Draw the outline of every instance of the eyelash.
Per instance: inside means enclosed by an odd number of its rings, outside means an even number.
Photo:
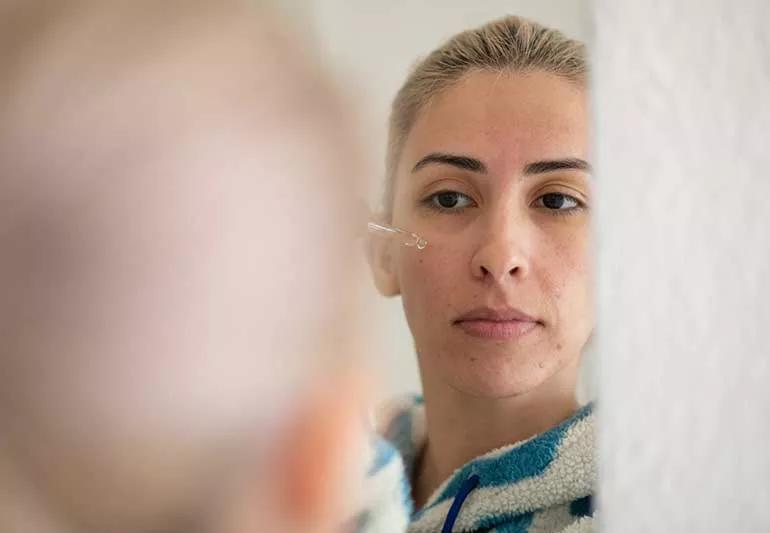
[[[448,190],[442,190],[431,194],[421,201],[422,204],[430,209],[441,213],[458,214],[463,212],[470,207],[475,206],[476,202],[469,196],[458,191]],[[469,200],[472,205],[468,206],[464,206],[457,208],[449,208],[439,205],[436,200],[441,194],[454,194]]]
[[[431,194],[422,200],[421,204],[430,209],[440,213],[455,214],[463,213],[466,209],[476,206],[476,202],[469,196],[458,191],[448,190],[442,190]],[[568,209],[550,209],[544,206],[537,206],[537,208],[547,211],[549,215],[560,216],[572,216],[587,209],[587,204],[574,196],[565,193],[557,192],[551,192],[540,195],[534,202],[542,200],[545,196],[552,195],[562,196],[575,202],[576,206]],[[473,204],[469,206],[464,206],[457,208],[448,208],[437,204],[436,199],[443,194],[455,194],[468,199]]]
[[[566,209],[551,209],[544,206],[537,206],[537,208],[547,211],[550,215],[559,216],[573,216],[587,209],[586,203],[576,197],[566,193],[558,192],[551,192],[540,195],[535,201],[537,202],[550,195],[557,195],[573,201],[576,205],[573,207]]]

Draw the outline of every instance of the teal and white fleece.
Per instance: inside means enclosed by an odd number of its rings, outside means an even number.
[[[396,533],[405,530],[404,525],[408,520],[407,533],[471,532],[524,533],[587,533],[593,531],[594,520],[592,497],[597,475],[596,471],[593,406],[589,404],[559,425],[530,439],[495,450],[476,458],[459,469],[435,491],[422,509],[414,513],[407,480],[412,478],[412,470],[426,439],[424,407],[421,398],[413,397],[396,404],[389,409],[381,426],[386,442],[377,443],[377,457],[370,471],[369,483],[379,483],[379,503],[371,507],[362,521],[360,531]]]

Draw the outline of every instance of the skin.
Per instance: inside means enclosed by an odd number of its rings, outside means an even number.
[[[530,437],[560,422],[576,410],[575,388],[581,351],[593,328],[590,246],[591,179],[588,165],[588,121],[585,89],[544,71],[525,73],[472,72],[423,107],[405,142],[397,168],[392,223],[427,238],[429,245],[420,253],[392,242],[376,242],[372,248],[372,265],[379,290],[387,296],[400,294],[417,350],[426,405],[429,437],[414,482],[416,500],[420,506],[438,485],[463,463],[492,449]],[[514,308],[532,318],[515,336],[489,338],[471,334],[456,320],[479,306],[495,309]],[[463,156],[465,161],[443,156]]]
[[[341,488],[346,485],[357,449],[359,379],[339,370],[357,350],[355,339],[325,333],[355,330],[354,265],[348,253],[354,225],[355,150],[340,124],[339,104],[287,40],[236,2],[219,1],[160,5],[154,2],[97,0],[55,6],[21,1],[0,34],[14,44],[0,50],[0,226],[0,426],[0,530],[45,533],[167,531],[235,533],[250,531],[327,531],[344,518]]]

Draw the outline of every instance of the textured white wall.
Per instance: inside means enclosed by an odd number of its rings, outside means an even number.
[[[561,29],[573,37],[585,39],[588,33],[589,10],[587,0],[486,0],[479,2],[464,0],[426,0],[422,1],[384,0],[291,0],[288,11],[293,18],[310,18],[314,37],[319,47],[318,57],[326,68],[336,73],[336,78],[342,89],[348,92],[361,115],[364,125],[361,134],[372,174],[363,178],[370,182],[372,204],[376,205],[381,191],[388,111],[393,97],[405,79],[409,69],[416,61],[455,33],[508,14],[522,15]],[[378,296],[372,288],[369,296],[372,320],[378,323],[369,354],[383,377],[383,396],[416,391],[420,388],[411,336],[408,330],[399,299],[386,300]]]
[[[691,0],[681,1],[595,0],[595,108],[598,119],[599,247],[599,309],[601,496],[603,530],[611,532],[770,532],[770,341],[770,234],[767,214],[770,197],[770,41],[767,30],[770,19],[770,1]]]

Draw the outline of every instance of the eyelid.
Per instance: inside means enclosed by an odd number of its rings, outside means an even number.
[[[561,192],[545,192],[544,194],[540,194],[530,205],[534,208],[552,217],[567,217],[572,216],[589,211],[590,207],[587,202],[572,195]],[[577,205],[563,209],[553,209],[549,208],[544,205],[539,205],[543,198],[550,194],[554,194],[564,196],[572,199]]]
[[[419,201],[420,206],[429,210],[439,213],[456,215],[464,212],[464,211],[478,206],[478,204],[473,197],[465,193],[459,191],[442,189],[428,194]],[[468,199],[469,205],[449,208],[442,206],[435,201],[438,196],[446,193],[458,194]]]
[[[426,202],[432,201],[442,194],[455,194],[468,200],[468,202],[472,204],[477,205],[476,200],[470,195],[460,191],[454,190],[449,190],[445,189],[436,191],[425,196],[423,201]]]
[[[423,197],[439,192],[456,192],[464,194],[476,200],[480,193],[473,183],[469,183],[467,179],[450,176],[446,176],[432,180],[423,187],[421,195]]]
[[[546,193],[539,196],[535,199],[534,203],[538,203],[542,202],[545,196],[552,195],[562,196],[569,199],[578,205],[577,206],[569,209],[575,209],[585,207],[586,204],[580,199],[575,197],[571,195],[560,193]]]
[[[533,202],[545,195],[550,194],[559,194],[571,197],[578,201],[578,202],[586,207],[589,203],[589,196],[586,192],[568,184],[560,183],[548,183],[535,191]]]
[[[441,174],[428,179],[424,179],[422,189],[423,191],[438,190],[442,188],[459,188],[464,190],[473,188],[472,184],[468,183],[468,179],[448,174]]]

